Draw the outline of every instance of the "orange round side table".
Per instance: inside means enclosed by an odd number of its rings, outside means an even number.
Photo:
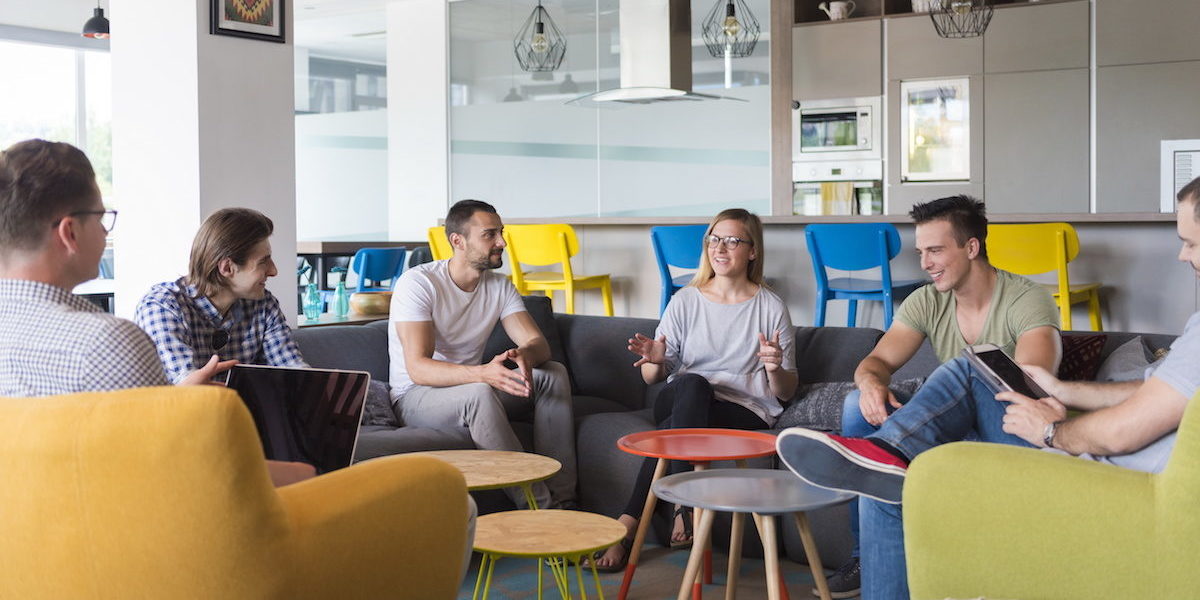
[[[617,441],[618,448],[631,454],[658,459],[651,483],[663,477],[668,460],[689,461],[697,471],[706,469],[711,461],[734,460],[738,466],[744,468],[748,459],[770,456],[775,453],[775,435],[756,431],[716,428],[683,428],[646,431],[624,436]],[[652,491],[648,493],[628,560],[618,599],[626,600],[640,554],[648,526],[657,502],[657,498]],[[711,583],[711,551],[705,550],[704,583]],[[732,539],[741,540],[741,519],[734,519]],[[701,583],[698,576],[693,588],[693,598],[700,598]],[[694,510],[693,519],[698,521],[700,508]]]

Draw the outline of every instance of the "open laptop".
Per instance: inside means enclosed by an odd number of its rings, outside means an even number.
[[[305,368],[275,367],[239,364],[229,371],[227,385],[241,396],[254,419],[267,459],[312,464],[320,474],[347,467],[352,463],[370,377],[368,372]]]

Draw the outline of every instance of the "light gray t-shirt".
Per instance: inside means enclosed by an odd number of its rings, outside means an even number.
[[[1190,400],[1200,388],[1200,311],[1190,317],[1182,333],[1172,344],[1167,357],[1147,367],[1144,378],[1156,377]],[[1152,473],[1159,473],[1165,468],[1176,441],[1176,431],[1172,431],[1144,448],[1129,454],[1098,457],[1084,453],[1081,457],[1125,468]]]
[[[526,311],[522,299],[508,278],[492,271],[484,271],[475,290],[466,293],[450,277],[447,259],[419,265],[406,271],[395,284],[390,309],[390,322],[432,322],[434,330],[434,348],[433,359],[461,365],[480,364],[485,344],[497,322],[512,314]],[[395,402],[414,385],[407,373],[402,345],[394,325],[388,328],[391,396]]]
[[[762,333],[770,340],[778,330],[783,354],[783,369],[795,371],[794,330],[787,307],[777,295],[764,287],[751,299],[735,304],[721,304],[710,301],[695,287],[688,286],[678,291],[669,303],[655,335],[666,336],[666,367],[671,379],[681,374],[694,373],[704,377],[712,384],[716,398],[743,406],[771,425],[783,409],[770,388],[765,369],[757,356],[760,346],[758,334]]]

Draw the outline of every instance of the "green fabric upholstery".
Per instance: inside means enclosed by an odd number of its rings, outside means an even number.
[[[1118,598],[1194,598],[1200,588],[1200,569],[1194,568],[1200,549],[1200,413],[1194,398],[1184,415],[1175,449],[1164,473],[1153,475],[1036,450],[971,442],[948,444],[920,455],[910,467],[903,492],[905,537],[910,592],[913,599],[971,598],[1072,599]]]

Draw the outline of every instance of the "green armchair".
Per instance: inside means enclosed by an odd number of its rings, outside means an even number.
[[[913,599],[975,598],[1052,599],[1143,598],[1193,598],[1200,594],[1200,570],[1195,567],[1200,548],[1200,412],[1194,398],[1183,418],[1176,445],[1166,470],[1157,476],[1037,450],[971,442],[949,444],[924,453],[911,464],[903,491],[905,542],[910,593]]]

